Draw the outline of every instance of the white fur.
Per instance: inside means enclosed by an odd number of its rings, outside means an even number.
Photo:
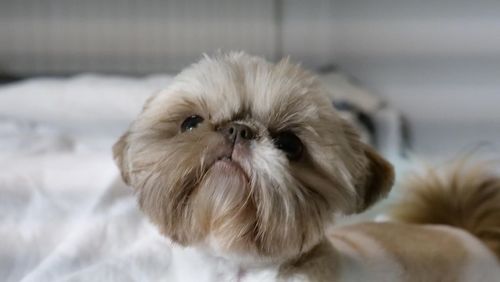
[[[229,259],[215,257],[208,253],[202,251],[198,248],[185,248],[173,245],[173,257],[172,266],[174,271],[171,272],[168,281],[197,282],[231,281],[238,282],[267,282],[276,281],[277,273],[277,267],[270,266],[266,267],[258,267],[253,266],[244,268],[233,261]]]

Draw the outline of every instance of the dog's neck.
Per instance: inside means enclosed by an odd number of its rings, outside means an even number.
[[[296,277],[301,281],[326,281],[336,276],[338,261],[339,263],[338,254],[329,241],[326,238],[309,251],[293,259],[280,262],[275,262],[251,264],[238,263],[233,260],[216,256],[200,248],[185,248],[178,246],[174,246],[173,263],[173,268],[177,270],[179,275],[176,278],[180,281],[236,281],[240,282],[288,280]]]
[[[310,250],[297,258],[283,263],[280,267],[279,276],[284,278],[295,277],[300,277],[306,281],[331,281],[334,277],[338,276],[338,272],[340,265],[340,256],[338,251],[334,247],[329,240],[325,238]]]

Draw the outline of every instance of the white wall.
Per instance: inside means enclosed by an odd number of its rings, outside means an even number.
[[[271,58],[275,58],[277,45],[276,2],[265,0],[239,1],[225,0],[33,0],[0,0],[0,71],[23,75],[40,74],[63,74],[90,71],[138,74],[154,72],[175,72],[200,58],[203,52],[213,52],[220,48],[227,50],[244,50]]]
[[[336,63],[376,93],[388,98],[407,115],[415,128],[416,150],[428,153],[466,149],[483,141],[497,143],[500,136],[500,0],[488,0],[264,0],[199,0],[195,1],[173,0],[106,0],[18,0],[0,2],[0,70],[22,74],[98,71],[141,73],[159,71],[175,71],[198,58],[201,52],[217,49],[242,49],[274,59],[288,54],[308,67],[317,67]]]
[[[393,102],[409,119],[414,130],[415,150],[418,154],[428,155],[441,154],[454,155],[485,145],[485,151],[493,151],[492,157],[500,155],[500,1],[436,0],[405,1],[399,0],[335,0],[293,1],[286,1],[290,12],[284,16],[284,23],[289,25],[288,34],[291,43],[285,51],[299,58],[308,58],[310,49],[321,56],[306,60],[306,65],[315,66],[334,61],[339,64],[341,68],[355,76],[362,84]]]

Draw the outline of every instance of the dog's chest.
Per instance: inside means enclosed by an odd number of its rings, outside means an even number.
[[[193,248],[185,248],[174,246],[173,250],[171,270],[167,281],[192,282],[267,282],[276,281],[278,274],[278,267],[243,269],[236,264],[228,260],[215,258],[202,252]]]

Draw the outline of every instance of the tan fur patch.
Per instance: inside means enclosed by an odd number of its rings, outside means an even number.
[[[281,266],[279,271],[280,277],[283,281],[287,281],[287,278],[295,276],[298,274],[307,277],[308,281],[336,281],[341,274],[339,254],[337,252],[328,241],[323,241],[308,252],[303,255],[299,258],[286,263]]]
[[[364,223],[350,226],[341,229],[343,234],[349,234],[349,232],[360,232],[368,236],[380,244],[382,248],[393,256],[402,266],[404,273],[403,281],[414,282],[429,281],[452,282],[459,281],[460,273],[458,270],[462,269],[466,262],[467,256],[467,252],[460,240],[445,232],[417,225],[385,223]]]
[[[365,251],[353,240],[349,239],[349,238],[348,234],[347,234],[331,233],[333,234],[328,234],[328,238],[335,240],[339,240],[351,248],[351,249],[360,254],[363,256],[365,255]]]
[[[481,240],[500,258],[500,176],[496,175],[483,164],[473,166],[460,162],[442,177],[436,170],[429,169],[427,175],[417,176],[408,181],[403,199],[391,208],[391,217],[397,220],[410,223],[427,224],[438,224],[449,225],[464,229],[475,235]]]

